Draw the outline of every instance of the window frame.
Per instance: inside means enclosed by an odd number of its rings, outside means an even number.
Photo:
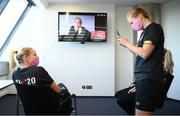
[[[0,3],[0,15],[2,13],[6,6],[9,2],[9,0],[1,0]]]
[[[28,12],[32,6],[35,6],[35,3],[31,0],[27,0],[28,3],[24,10],[19,18],[10,32],[6,39],[2,45],[0,49],[0,56],[1,56],[3,52],[6,48],[9,43],[13,37],[13,36],[17,30],[23,20]]]

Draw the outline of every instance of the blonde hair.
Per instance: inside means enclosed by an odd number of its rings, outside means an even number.
[[[9,68],[12,70],[13,69],[17,66],[15,61],[15,57],[17,61],[20,65],[21,64],[24,62],[24,59],[27,55],[28,57],[31,52],[32,48],[30,47],[25,47],[23,48],[19,51],[17,51],[13,50],[10,54]]]
[[[16,67],[16,63],[14,59],[15,54],[17,54],[17,51],[13,50],[13,52],[12,50],[10,54],[9,65],[9,69],[12,70]]]
[[[149,19],[150,21],[151,19],[151,18],[146,9],[142,7],[137,6],[133,6],[135,7],[131,7],[133,8],[129,10],[127,14],[127,19],[129,22],[130,18],[135,18],[140,14],[142,14],[144,17]]]
[[[169,73],[172,74],[173,72],[174,63],[172,58],[172,54],[171,51],[166,49],[164,59],[164,70]]]

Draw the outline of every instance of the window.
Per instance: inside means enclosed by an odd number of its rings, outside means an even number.
[[[7,4],[3,10],[3,11],[0,16],[0,57],[2,53],[5,48],[11,39],[18,26],[22,21],[29,8],[33,5],[34,5],[32,1],[28,0],[10,0],[7,3]],[[8,1],[8,0],[2,0],[4,1]]]

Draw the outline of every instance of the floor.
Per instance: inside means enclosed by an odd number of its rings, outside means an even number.
[[[116,98],[112,97],[77,97],[77,113],[80,115],[126,115],[126,112],[124,111],[118,106],[116,102]],[[0,98],[0,115],[16,115],[16,106],[17,108],[16,99],[16,95],[7,95]],[[179,111],[180,105],[180,101],[174,101],[176,100],[167,99],[165,103],[163,108],[159,110],[156,110],[155,115],[180,115],[180,109]],[[23,115],[24,113],[24,111],[21,103],[19,106],[19,114]]]

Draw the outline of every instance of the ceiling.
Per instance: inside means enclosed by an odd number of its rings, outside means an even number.
[[[174,1],[172,0],[46,0],[48,4],[60,3],[67,4],[71,3],[76,4],[86,4],[84,3],[93,4],[110,4],[121,5],[125,6],[134,5],[140,4],[151,3],[163,4],[167,2]]]

